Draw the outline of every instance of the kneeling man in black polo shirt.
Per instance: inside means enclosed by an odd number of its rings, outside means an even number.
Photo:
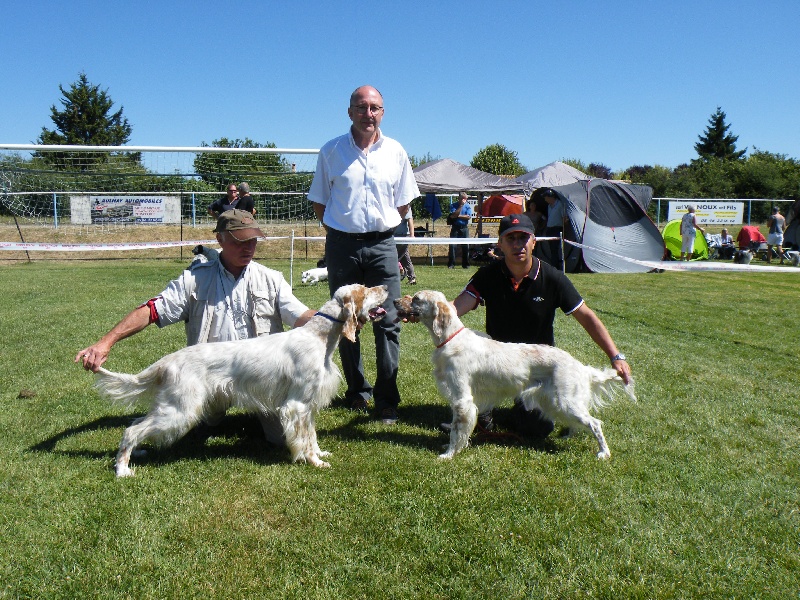
[[[499,247],[503,254],[503,260],[493,262],[479,269],[453,303],[460,316],[484,304],[486,308],[486,332],[493,339],[506,342],[555,345],[553,326],[556,309],[561,309],[565,314],[574,316],[591,338],[609,358],[613,367],[627,384],[632,376],[624,355],[620,354],[607,329],[597,316],[586,304],[569,279],[559,270],[533,256],[536,240],[531,219],[523,213],[504,216],[499,225]],[[520,430],[533,437],[545,438],[553,429],[553,423],[543,417],[539,411],[525,411],[520,401],[514,406],[521,421]],[[490,412],[479,416],[479,426],[485,429],[492,429],[492,417]]]

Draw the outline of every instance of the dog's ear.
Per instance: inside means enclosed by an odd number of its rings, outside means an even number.
[[[342,320],[344,321],[343,330],[343,336],[351,342],[355,342],[358,329],[358,324],[359,304],[363,303],[363,290],[354,290],[343,297],[343,309]],[[358,296],[360,292],[360,303]]]
[[[435,336],[440,339],[446,330],[449,319],[449,311],[448,313],[446,302],[436,301],[434,304],[436,310],[432,323],[432,330]]]

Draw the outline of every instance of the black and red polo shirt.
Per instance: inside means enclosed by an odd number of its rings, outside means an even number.
[[[504,261],[496,261],[479,269],[467,285],[465,291],[473,296],[486,307],[486,332],[493,339],[505,342],[546,344],[554,346],[553,322],[558,308],[568,315],[578,309],[584,301],[569,279],[560,271],[534,257],[531,271],[517,286]]]

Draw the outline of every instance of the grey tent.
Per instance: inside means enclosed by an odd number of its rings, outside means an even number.
[[[530,196],[531,191],[539,188],[565,185],[590,178],[588,175],[573,167],[559,161],[556,161],[517,177],[513,180],[523,185],[526,196]]]
[[[450,194],[462,191],[472,193],[500,193],[504,192],[521,193],[523,184],[514,180],[487,173],[450,159],[441,159],[422,164],[412,171],[421,193]]]
[[[613,255],[645,261],[660,261],[665,255],[664,239],[646,211],[652,199],[652,188],[640,185],[632,185],[599,179],[589,179],[567,185],[551,187],[565,204],[568,220],[564,232],[565,240],[581,243],[585,248],[579,248],[565,243],[564,255],[566,272],[590,271],[595,272],[646,272],[652,268],[626,261]]]

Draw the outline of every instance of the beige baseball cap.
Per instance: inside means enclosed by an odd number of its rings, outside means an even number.
[[[224,232],[230,232],[233,237],[239,241],[246,241],[260,237],[265,237],[251,213],[247,211],[237,209],[233,209],[228,211],[223,212],[218,218],[216,227],[213,231],[217,233]]]

